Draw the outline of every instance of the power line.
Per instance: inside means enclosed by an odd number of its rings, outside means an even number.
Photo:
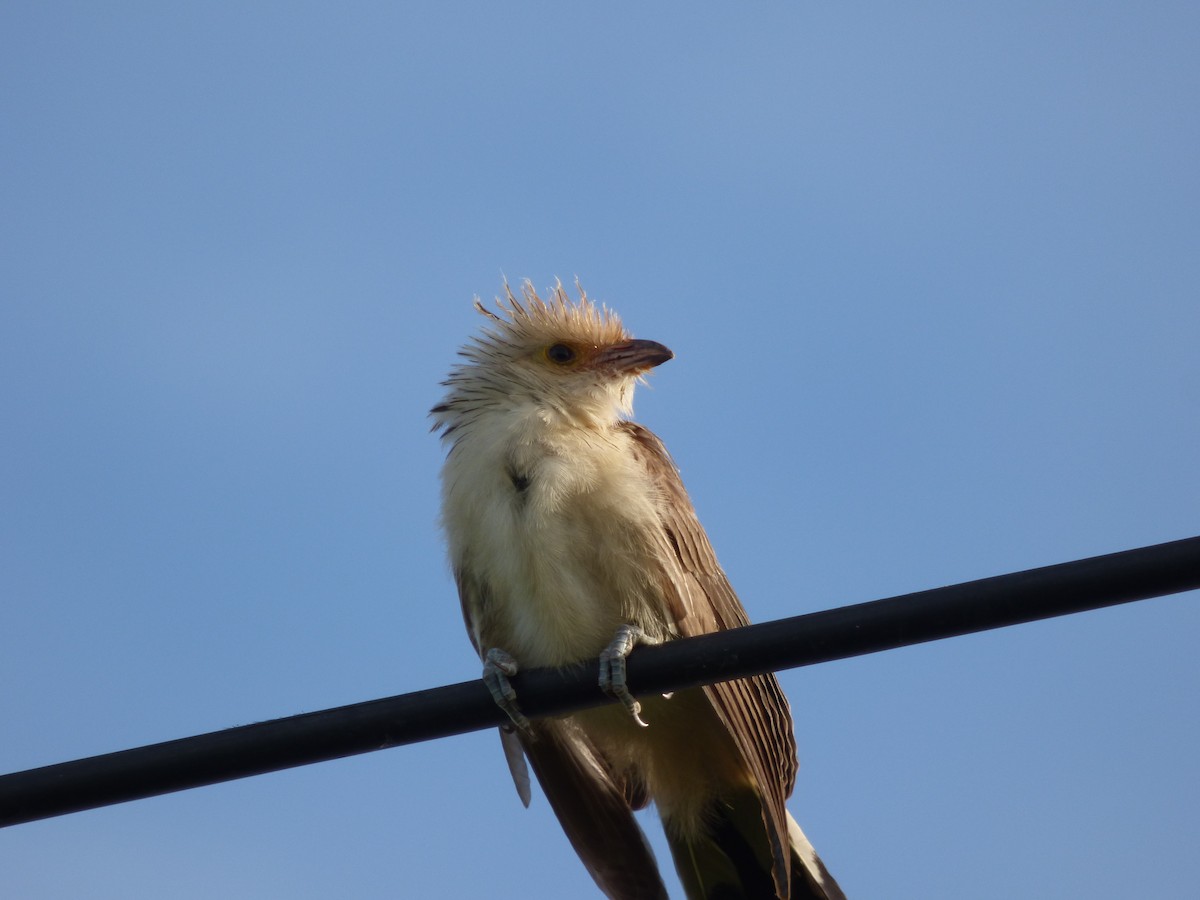
[[[776,670],[804,666],[1200,588],[1200,536],[1192,538],[824,611],[636,650],[628,664],[629,684],[640,694],[659,693]],[[507,721],[480,680],[472,681],[132,749],[0,776],[0,827],[500,725]],[[524,711],[531,718],[558,714],[610,702],[597,688],[597,667],[588,665],[526,671],[512,679]]]

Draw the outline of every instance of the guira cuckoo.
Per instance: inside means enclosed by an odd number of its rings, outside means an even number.
[[[785,806],[798,771],[791,715],[776,677],[767,675],[635,700],[624,685],[624,659],[637,643],[653,643],[745,625],[749,619],[718,562],[668,452],[655,434],[628,419],[636,381],[674,354],[658,342],[632,339],[615,314],[585,296],[572,302],[560,284],[543,300],[527,281],[518,299],[507,285],[496,314],[475,303],[489,323],[460,353],[461,360],[446,380],[447,394],[431,415],[449,449],[443,470],[443,524],[467,630],[484,663],[485,680],[514,723],[500,731],[507,760],[523,802],[529,803],[528,759],[572,844],[600,889],[609,897],[633,900],[667,897],[654,858],[632,812],[653,801],[662,820],[679,876],[690,898],[844,898]],[[621,702],[555,719],[527,721],[507,680],[519,667],[559,666],[598,658],[601,685]]]

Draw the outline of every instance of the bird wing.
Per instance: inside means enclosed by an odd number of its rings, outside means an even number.
[[[654,485],[665,546],[659,555],[667,561],[666,600],[681,636],[689,637],[749,624],[748,617],[722,568],[688,497],[677,468],[659,437],[637,423],[624,424]],[[764,821],[773,846],[775,865],[773,876],[777,885],[787,885],[789,877],[788,818],[785,802],[793,788],[798,766],[789,705],[775,676],[770,674],[705,686],[705,692],[736,744],[747,767],[762,794]]]

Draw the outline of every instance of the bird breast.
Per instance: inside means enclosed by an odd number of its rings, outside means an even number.
[[[444,474],[444,518],[453,564],[483,584],[488,609],[468,610],[480,637],[481,653],[494,646],[508,651],[524,666],[560,665],[595,657],[610,641],[618,624],[633,623],[656,636],[666,636],[667,626],[654,550],[658,520],[646,473],[640,469],[624,432],[614,429],[489,441],[478,435],[464,436],[449,456]]]

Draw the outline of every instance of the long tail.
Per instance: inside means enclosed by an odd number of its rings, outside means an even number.
[[[846,900],[841,888],[829,873],[795,820],[787,814],[787,861],[786,869],[774,853],[757,804],[719,803],[709,809],[702,832],[673,828],[670,821],[664,822],[676,868],[689,900],[769,900]]]
[[[790,867],[791,879],[791,900],[801,900],[801,898],[818,898],[818,900],[847,900],[845,895],[836,881],[830,874],[796,821],[789,812],[788,817],[788,832],[791,861]]]

